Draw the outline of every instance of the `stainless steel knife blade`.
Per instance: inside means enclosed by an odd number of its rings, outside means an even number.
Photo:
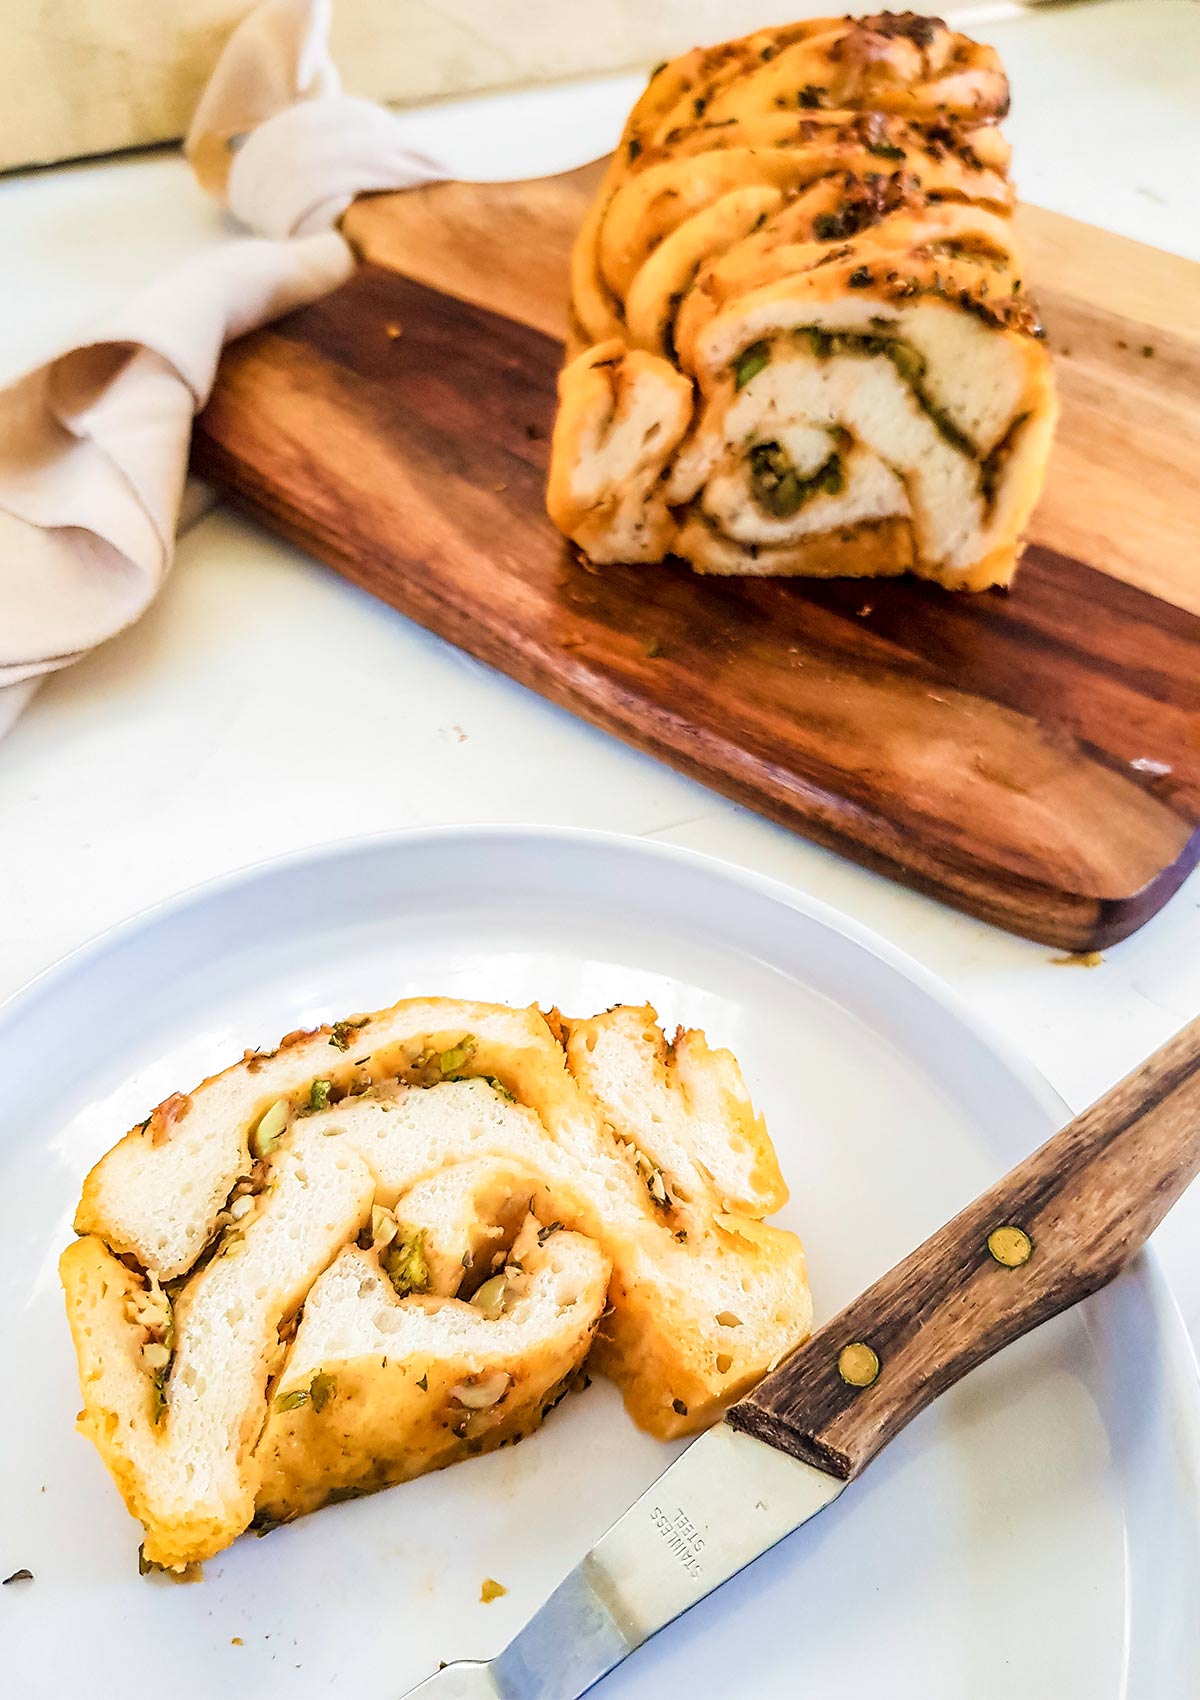
[[[503,1652],[491,1661],[451,1664],[410,1692],[413,1700],[576,1700],[639,1645],[830,1503],[846,1484],[722,1423],[696,1440],[604,1535]]]

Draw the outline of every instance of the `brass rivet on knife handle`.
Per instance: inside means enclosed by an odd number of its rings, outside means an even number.
[[[1033,1245],[1028,1235],[1018,1225],[1004,1224],[992,1230],[987,1237],[987,1247],[993,1259],[1005,1268],[1016,1269],[1028,1263],[1033,1253]]]
[[[1123,1268],[1200,1169],[1200,1026],[1199,1019],[874,1284],[730,1409],[728,1423],[843,1479],[852,1479],[905,1424],[976,1365],[1036,1326],[1104,1285]]]
[[[838,1371],[843,1381],[854,1388],[865,1388],[876,1380],[880,1372],[880,1361],[874,1350],[864,1342],[859,1341],[846,1345],[838,1356]]]

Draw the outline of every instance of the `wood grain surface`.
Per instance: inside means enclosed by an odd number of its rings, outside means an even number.
[[[1200,1023],[1198,1019],[848,1306],[727,1414],[730,1424],[839,1477],[852,1478],[915,1415],[984,1359],[1110,1281],[1131,1259],[1200,1170]]]
[[[1159,293],[1147,279],[1112,281],[1101,308],[1084,302],[1091,269],[1066,221],[1030,214],[1035,245],[1066,256],[1040,290],[1074,342],[1062,363],[1065,418],[1048,497],[1013,595],[958,596],[907,581],[827,582],[697,578],[683,567],[587,569],[550,526],[542,507],[570,232],[595,178],[595,168],[563,178],[510,186],[450,186],[356,203],[344,227],[370,261],[334,296],[229,349],[196,439],[196,468],[253,513],[415,619],[529,686],[804,835],[995,923],[1069,949],[1103,948],[1153,915],[1200,856],[1200,523],[1186,489],[1200,478],[1200,339],[1174,298],[1200,271],[1167,259]]]

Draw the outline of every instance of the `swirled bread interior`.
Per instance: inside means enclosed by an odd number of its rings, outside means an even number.
[[[732,1056],[682,1029],[668,1045],[650,1008],[618,1007],[591,1019],[431,998],[299,1034],[166,1101],[104,1156],[88,1176],[61,1269],[84,1395],[81,1420],[145,1531],[146,1560],[174,1568],[212,1556],[249,1525],[287,1521],[330,1500],[373,1490],[525,1437],[589,1365],[615,1379],[636,1422],[663,1438],[705,1427],[810,1330],[811,1308],[800,1241],[763,1220],[787,1199],[773,1150]]]
[[[887,12],[865,18],[821,18],[687,54],[659,68],[632,114],[572,256],[572,354],[561,376],[547,502],[553,521],[596,562],[656,562],[673,553],[701,572],[854,576],[917,573],[957,590],[1009,584],[1042,482],[1057,410],[1049,361],[1011,228],[1010,153],[997,125],[1008,109],[1008,86],[998,55],[933,18]]]

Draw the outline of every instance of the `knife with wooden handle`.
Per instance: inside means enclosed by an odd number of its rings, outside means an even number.
[[[1103,1286],[1122,1270],[1200,1169],[1200,1024],[1198,1019],[845,1308],[728,1412],[723,1422],[694,1442],[594,1547],[504,1651],[491,1661],[450,1664],[411,1693],[425,1700],[575,1700],[645,1640],[830,1503],[892,1437],[937,1396],[1006,1345]]]

